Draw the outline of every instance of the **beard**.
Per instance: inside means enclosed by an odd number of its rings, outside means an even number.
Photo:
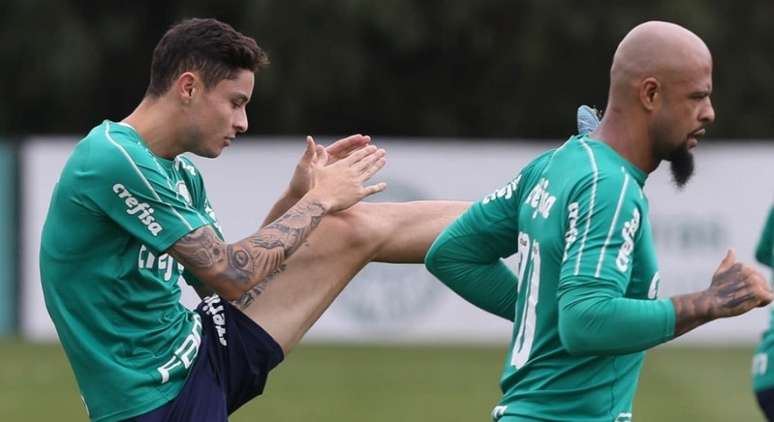
[[[667,159],[670,163],[670,168],[674,184],[680,189],[682,189],[694,173],[694,157],[688,147],[688,143],[685,142],[672,152]]]

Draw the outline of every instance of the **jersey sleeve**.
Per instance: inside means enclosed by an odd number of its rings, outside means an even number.
[[[166,172],[151,154],[141,147],[134,145],[123,145],[111,139],[100,151],[94,151],[82,170],[86,199],[116,224],[157,253],[164,252],[183,236],[199,227],[209,224],[208,218],[190,204],[184,194],[180,193]]]
[[[562,343],[569,352],[575,354],[617,354],[641,351],[671,339],[674,331],[674,308],[670,300],[644,300],[623,297],[631,279],[634,253],[642,236],[641,223],[647,212],[644,196],[633,178],[621,168],[621,173],[604,174],[581,181],[569,195],[570,213],[565,241],[565,251],[557,293],[559,306],[559,330]]]
[[[762,233],[757,245],[755,255],[757,261],[771,268],[774,268],[774,207],[772,207],[769,214]]]
[[[225,240],[220,226],[218,223],[215,213],[207,195],[204,180],[201,173],[191,160],[183,156],[178,156],[176,164],[182,173],[189,190],[192,203],[195,209],[207,219],[208,224],[212,227],[216,234],[221,240]],[[191,286],[196,287],[205,285],[192,273],[186,269],[183,272],[183,278],[186,283]]]
[[[464,299],[486,311],[512,321],[514,317],[516,296],[516,276],[501,259],[512,255],[516,250],[516,239],[518,231],[517,216],[522,174],[503,187],[472,206],[440,234],[429,250],[425,260],[426,267],[441,281]]]

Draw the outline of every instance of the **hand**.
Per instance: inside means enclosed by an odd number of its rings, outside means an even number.
[[[710,287],[704,293],[709,299],[710,308],[709,313],[712,318],[719,318],[730,317],[743,314],[757,307],[761,307],[770,303],[774,297],[767,281],[757,270],[745,264],[736,261],[735,253],[730,249],[714,274]]]
[[[292,198],[298,199],[302,197],[310,190],[312,181],[311,170],[311,164],[316,155],[322,147],[316,144],[311,136],[307,136],[306,141],[306,148],[303,155],[296,167],[293,174],[287,191],[287,195]],[[370,137],[357,134],[338,140],[324,149],[327,154],[325,165],[332,164],[348,156],[353,152],[365,146],[371,141]]]
[[[365,197],[381,191],[387,186],[384,182],[369,186],[362,185],[385,165],[385,150],[369,145],[354,151],[344,158],[336,161],[329,165],[330,159],[325,148],[317,147],[311,165],[312,185],[308,195],[312,196],[316,202],[320,203],[329,212],[336,212],[350,207]]]
[[[675,296],[671,298],[675,311],[675,322],[674,337],[679,336],[703,324],[715,319],[736,316],[747,312],[756,307],[762,307],[771,302],[773,297],[769,285],[761,274],[753,268],[741,263],[737,262],[734,251],[730,249],[714,274],[709,288],[699,292]]]

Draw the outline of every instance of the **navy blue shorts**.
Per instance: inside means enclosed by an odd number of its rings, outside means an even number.
[[[180,394],[172,401],[150,412],[127,420],[131,422],[210,422],[227,421],[227,417],[246,402],[262,393],[269,372],[283,360],[284,354],[278,343],[267,333],[247,316],[217,295],[213,295],[204,299],[195,310],[202,320],[202,340],[196,361]]]

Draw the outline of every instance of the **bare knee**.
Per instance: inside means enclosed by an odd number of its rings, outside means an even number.
[[[381,233],[380,228],[382,224],[374,213],[378,210],[372,206],[375,204],[358,204],[346,210],[329,215],[324,218],[322,222],[337,241],[342,242],[351,247],[361,248],[372,251],[376,251],[382,242],[384,237]]]

